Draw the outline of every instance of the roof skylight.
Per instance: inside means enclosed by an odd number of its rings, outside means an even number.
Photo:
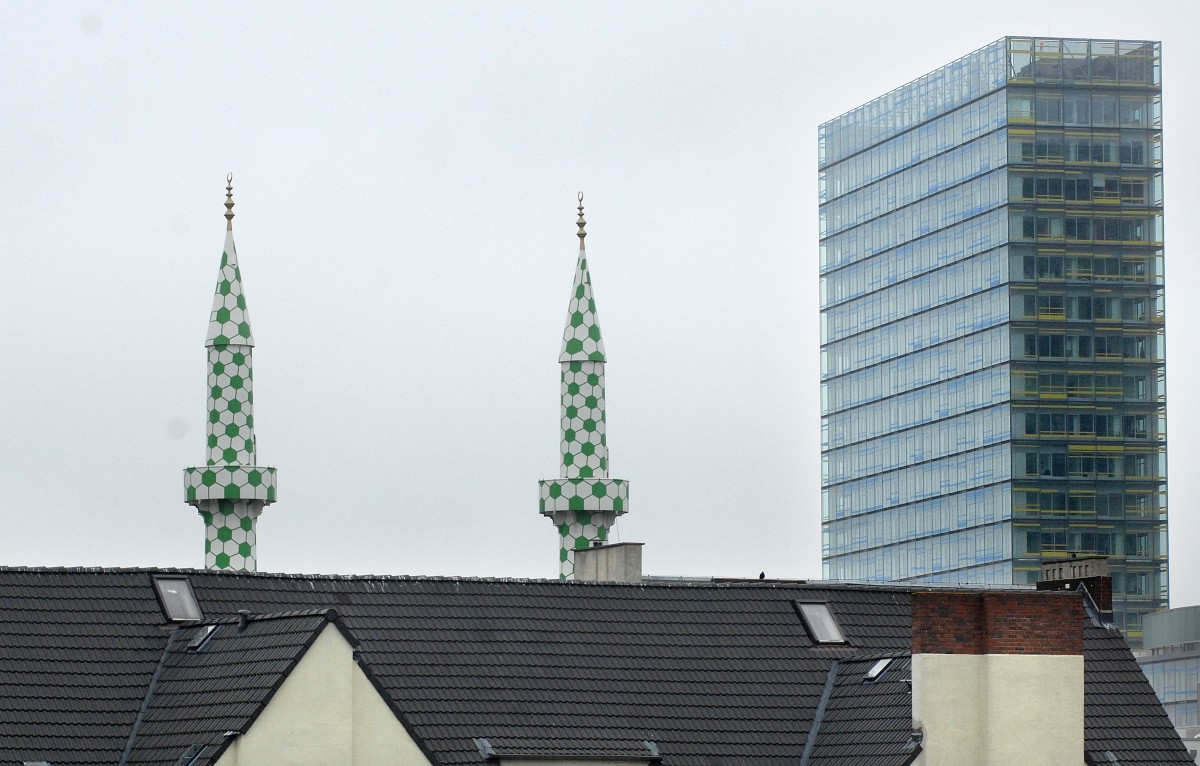
[[[797,611],[804,623],[812,640],[817,643],[846,643],[846,640],[828,605],[824,603],[810,603],[794,602]]]
[[[867,672],[864,677],[864,681],[871,682],[877,680],[892,662],[892,658],[884,658],[877,661]]]
[[[187,645],[187,651],[199,652],[203,650],[216,631],[217,625],[209,625],[199,629],[197,633]]]
[[[198,763],[206,747],[204,744],[192,744],[176,762],[177,766],[193,766]]]
[[[155,576],[153,581],[161,604],[168,619],[172,621],[190,621],[202,619],[202,615],[187,577],[161,577]]]

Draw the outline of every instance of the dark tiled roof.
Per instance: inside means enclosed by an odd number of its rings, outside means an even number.
[[[906,762],[911,721],[904,657],[875,684],[861,684],[861,677],[880,654],[907,655],[910,643],[910,597],[904,588],[791,584],[624,584],[417,578],[244,575],[199,571],[187,573],[206,619],[230,617],[242,608],[257,614],[335,608],[367,672],[386,694],[419,745],[440,764],[480,764],[479,738],[503,755],[603,754],[648,757],[645,741],[654,742],[667,766],[799,763],[833,660],[840,662],[809,762],[823,766],[890,766]],[[5,671],[0,707],[0,722],[0,758],[85,764],[116,763],[167,642],[148,571],[0,570],[0,601],[6,610],[0,668],[24,669],[25,684],[12,686]],[[1089,720],[1088,748],[1114,749],[1123,763],[1189,763],[1151,692],[1119,703],[1140,673],[1121,640],[1091,629],[1087,643],[1089,715],[1103,715],[1103,725]],[[224,699],[200,668],[177,656],[184,631],[169,653],[140,730],[138,748],[155,746],[154,737],[174,748],[200,733],[182,725]],[[279,631],[259,638],[280,644],[267,661],[247,645],[244,662],[263,668],[258,680],[238,688],[230,718],[250,716],[255,693],[263,694],[295,659],[315,629],[298,617],[280,621]],[[793,607],[794,600],[829,602],[849,645],[813,646]],[[79,748],[72,722],[80,712],[113,705],[121,714],[91,728],[94,747]],[[1138,760],[1123,734],[1110,738],[1096,726],[1126,731],[1151,718],[1160,723],[1142,749],[1159,760]],[[239,728],[223,717],[209,733]],[[93,607],[81,611],[64,605],[93,601]],[[1093,672],[1094,646],[1103,666]],[[53,694],[41,678],[53,680]]]
[[[195,593],[206,612],[318,606],[333,601],[351,633],[361,641],[361,655],[425,744],[444,765],[480,762],[473,738],[485,737],[499,753],[527,752],[536,747],[597,751],[615,747],[638,748],[643,740],[655,740],[667,764],[707,764],[710,757],[781,763],[799,758],[830,659],[866,649],[907,647],[909,634],[907,594],[883,590],[757,585],[625,585],[547,581],[512,581],[256,577],[203,573],[191,577]],[[813,647],[790,601],[797,598],[830,602],[852,647]]]
[[[0,764],[45,760],[55,764],[115,764],[143,699],[147,683],[167,642],[163,615],[154,596],[149,575],[138,572],[50,570],[0,570],[0,756]]]
[[[905,766],[917,753],[905,747],[912,735],[911,706],[911,663],[908,654],[892,658],[884,671],[874,681],[866,680],[867,673],[882,657],[878,656],[839,661],[831,694],[822,718],[809,763],[815,766],[828,764],[867,763],[883,766]],[[897,710],[903,710],[905,715],[896,715]]]
[[[125,764],[173,764],[189,749],[200,755],[196,766],[215,762],[228,741],[225,732],[245,733],[321,631],[337,616],[332,609],[259,616],[242,624],[236,619],[178,630],[164,654],[161,673],[149,686],[144,711],[136,726]]]
[[[1166,715],[1162,713],[1157,697],[1117,629],[1085,625],[1085,747],[1090,758],[1097,763],[1112,763],[1103,756],[1104,751],[1111,751],[1122,766],[1138,766],[1181,763],[1194,764]]]

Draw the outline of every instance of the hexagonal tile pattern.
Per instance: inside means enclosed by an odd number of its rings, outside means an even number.
[[[543,515],[551,515],[557,512],[571,511],[582,512],[609,512],[620,515],[629,511],[629,482],[621,479],[592,479],[570,478],[539,481],[540,511]]]
[[[568,512],[556,512],[552,517],[557,529],[559,540],[560,579],[571,579],[573,575],[573,565],[574,551],[583,548],[587,548],[597,541],[602,542],[607,541],[609,531],[614,524],[616,514],[612,512]]]
[[[256,520],[262,509],[262,503],[253,501],[211,500],[200,502],[197,506],[206,524],[205,561],[206,568],[240,571],[256,571]]]
[[[227,231],[208,332],[207,465],[184,470],[185,500],[200,512],[206,523],[205,561],[209,569],[256,570],[255,522],[264,507],[276,500],[276,468],[256,466],[256,445],[253,414],[253,342],[232,233]]]
[[[236,251],[231,230],[227,230],[222,261],[214,298],[206,344],[210,346],[243,345],[250,346],[254,345],[237,259]]]
[[[595,542],[604,542],[617,517],[627,512],[629,505],[629,482],[618,479],[574,479],[544,480],[539,482],[540,512],[553,520],[559,533],[559,558],[560,580],[573,578],[573,550],[589,547]]]
[[[608,457],[605,432],[604,387],[604,363],[574,361],[561,363],[561,451],[562,457],[561,474],[563,478],[607,477]]]
[[[232,346],[210,347],[208,351],[209,358],[207,443],[209,464],[222,463],[252,465],[255,459],[252,376],[252,351],[251,346]]]
[[[276,469],[272,467],[233,465],[212,465],[203,467],[189,467],[184,470],[185,501],[192,504],[210,500],[236,500],[259,501],[263,504],[273,503],[276,499]]]
[[[605,355],[583,242],[584,219],[581,196],[579,209],[580,247],[560,358],[561,370],[561,453],[560,478],[539,481],[540,512],[553,520],[560,535],[560,579],[573,578],[573,551],[606,539],[616,517],[628,511],[628,481],[610,478],[605,422]]]
[[[576,268],[573,289],[559,362],[576,361],[591,361],[602,362],[606,360],[587,263],[586,251],[580,248]]]

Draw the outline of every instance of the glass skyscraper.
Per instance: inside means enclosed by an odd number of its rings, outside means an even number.
[[[1167,607],[1160,46],[1158,42],[1006,37],[822,125],[819,131],[823,525],[823,566],[825,578],[991,584],[1037,582],[1041,561],[1076,555],[1108,555],[1117,621],[1136,645],[1144,613]]]

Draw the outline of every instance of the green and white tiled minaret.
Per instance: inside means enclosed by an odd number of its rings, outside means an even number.
[[[184,478],[186,502],[197,508],[206,525],[205,566],[217,570],[257,571],[256,522],[264,507],[276,500],[276,468],[255,466],[256,452],[253,411],[252,351],[254,345],[232,231],[232,175],[228,179],[226,206],[227,225],[225,242],[206,343],[208,353],[207,466],[185,468]]]
[[[609,478],[609,464],[605,430],[605,354],[593,296],[584,242],[586,235],[581,191],[578,208],[579,250],[572,294],[560,357],[561,371],[561,446],[562,460],[559,478],[539,481],[540,512],[551,518],[557,528],[560,541],[560,580],[573,578],[573,551],[606,541],[617,516],[629,511],[629,481]]]

